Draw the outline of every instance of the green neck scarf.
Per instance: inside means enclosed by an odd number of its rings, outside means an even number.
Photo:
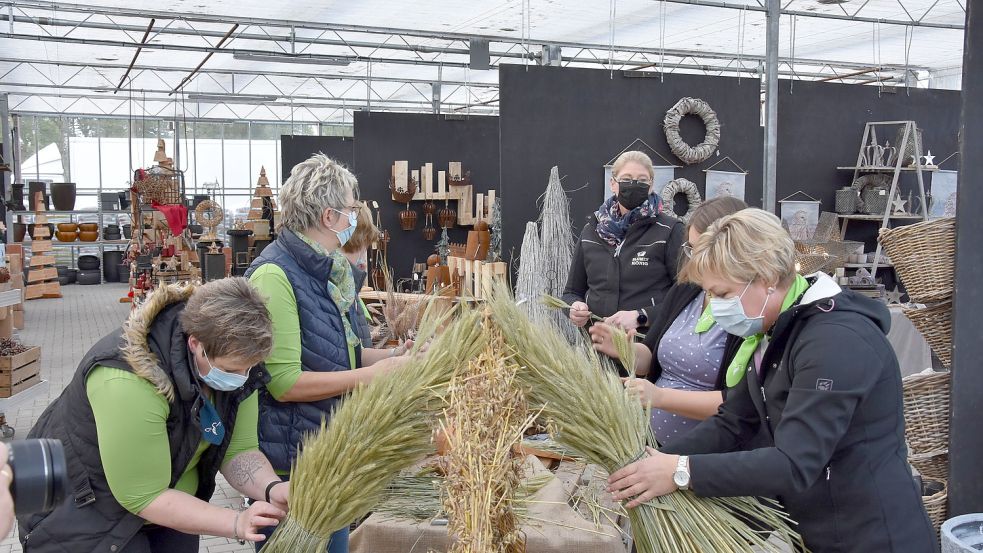
[[[753,356],[763,339],[764,334],[757,334],[744,339],[734,358],[728,367],[726,377],[726,383],[729,388],[736,386],[742,379]],[[791,308],[806,291],[810,287],[808,282],[802,275],[797,275],[785,297],[781,309],[781,314]]]
[[[348,347],[356,347],[362,343],[354,331],[348,317],[348,312],[357,298],[351,266],[347,258],[338,250],[329,253],[322,245],[302,233],[296,233],[300,238],[318,254],[329,257],[333,260],[332,267],[327,281],[329,295],[339,309],[345,332]]]

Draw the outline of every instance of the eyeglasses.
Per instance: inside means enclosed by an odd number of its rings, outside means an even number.
[[[647,186],[651,186],[651,181],[644,179],[621,179],[617,181],[620,186],[629,186],[633,184],[639,184]]]

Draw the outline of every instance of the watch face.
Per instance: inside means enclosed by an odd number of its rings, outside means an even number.
[[[673,480],[677,487],[683,488],[688,486],[689,482],[689,473],[678,471],[673,474]]]

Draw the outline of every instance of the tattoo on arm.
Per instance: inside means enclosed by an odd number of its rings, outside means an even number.
[[[248,452],[239,455],[232,459],[229,463],[228,469],[225,475],[228,480],[229,484],[238,489],[248,484],[256,484],[255,474],[266,465],[265,460],[261,452]]]

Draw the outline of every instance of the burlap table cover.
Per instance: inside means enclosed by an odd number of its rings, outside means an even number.
[[[621,531],[602,517],[599,527],[576,511],[567,503],[583,479],[603,481],[606,476],[595,467],[563,462],[556,472],[556,477],[534,495],[528,506],[527,521],[523,524],[527,553],[625,553],[626,549]],[[410,553],[447,552],[452,541],[446,525],[434,525],[429,522],[419,523],[376,513],[370,516],[350,535],[350,553]],[[548,471],[536,458],[530,456],[527,460],[527,476]],[[622,520],[615,519],[616,524],[624,524]]]

